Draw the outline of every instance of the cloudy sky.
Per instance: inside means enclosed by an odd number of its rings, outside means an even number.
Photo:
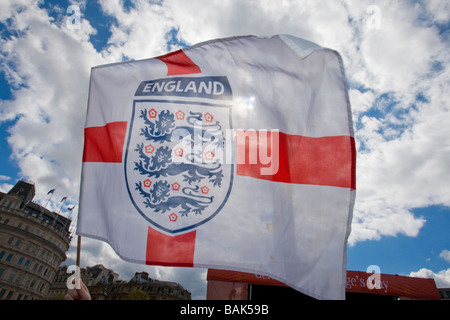
[[[378,265],[382,273],[433,277],[439,287],[450,287],[450,142],[449,66],[450,44],[450,2],[446,0],[408,1],[285,0],[279,1],[185,0],[108,0],[62,1],[2,0],[0,6],[0,189],[6,192],[19,178],[35,182],[37,190],[35,201],[45,203],[49,189],[57,188],[50,204],[54,210],[60,210],[60,198],[67,196],[66,206],[77,205],[79,191],[84,128],[91,66],[153,57],[207,40],[238,35],[263,35],[290,34],[338,51],[344,60],[349,87],[357,145],[357,195],[348,249],[348,270],[365,271],[369,265]],[[110,247],[102,242],[83,238],[82,266],[101,264],[119,273],[121,279],[129,280],[136,271],[148,271],[152,277],[179,282],[190,291],[194,299],[204,299],[206,292],[206,269],[149,267],[121,261]],[[66,263],[74,263],[76,242],[74,238]],[[72,216],[76,221],[76,207]]]

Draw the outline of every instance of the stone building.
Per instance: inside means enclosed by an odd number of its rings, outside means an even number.
[[[7,193],[0,192],[0,300],[22,300],[45,299],[60,265],[66,258],[66,252],[69,247],[71,236],[69,230],[71,220],[45,208],[32,201],[35,195],[35,185],[24,181],[18,181],[16,185]]]
[[[92,267],[80,268],[80,277],[87,287],[93,300],[125,300],[130,299],[130,293],[138,291],[145,297],[150,300],[190,300],[192,296],[190,292],[177,283],[166,281],[162,281],[150,278],[146,272],[137,272],[129,281],[119,280],[117,273],[101,265],[97,265]],[[73,275],[74,269],[70,269],[66,266],[62,266],[58,271],[55,280],[50,289],[49,299],[62,299],[67,290],[66,282],[69,276]]]
[[[119,283],[118,274],[111,270],[106,268],[102,265],[96,265],[92,267],[80,268],[80,277],[84,284],[89,288],[99,285],[107,283],[108,284]],[[75,275],[75,266],[69,267],[65,265],[59,268],[49,290],[48,297],[50,299],[63,299],[67,291],[67,282],[68,278]]]
[[[100,283],[95,286],[89,287],[90,292],[93,299],[116,300],[121,300],[128,299],[131,292],[138,291],[142,292],[149,300],[191,300],[191,293],[187,290],[177,283],[167,281],[163,281],[150,278],[146,272],[137,272],[131,280],[127,282],[107,283]]]
[[[71,220],[61,215],[51,211],[33,201],[35,194],[35,185],[24,181],[18,181],[16,185],[7,193],[0,192],[0,300],[26,300],[49,299],[63,299],[67,291],[67,279],[75,269],[60,265],[67,258],[66,253],[69,247],[72,236],[69,231]],[[131,292],[138,290],[145,292],[150,299],[167,300],[185,300],[191,298],[191,293],[176,283],[151,279],[146,272],[137,273],[129,282],[118,279],[119,275],[113,271],[101,265],[96,265],[92,267],[80,268],[81,278],[88,288],[93,299],[119,300],[128,299]]]

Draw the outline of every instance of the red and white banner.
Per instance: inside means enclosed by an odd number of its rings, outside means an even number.
[[[210,41],[156,58],[101,66],[92,68],[85,134],[78,227],[77,234],[108,242],[121,258],[130,262],[169,266],[208,267],[264,274],[318,299],[343,299],[345,295],[346,249],[355,195],[355,165],[356,157],[350,108],[342,62],[338,53],[301,39],[286,35],[270,37],[247,36]]]

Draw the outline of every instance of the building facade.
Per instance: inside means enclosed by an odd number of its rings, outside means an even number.
[[[441,300],[450,300],[450,288],[439,288],[438,291],[439,289],[439,295],[440,293]]]
[[[120,281],[118,279],[119,275],[111,270],[106,268],[102,265],[96,265],[92,267],[80,268],[80,277],[83,283],[89,288],[104,283],[115,283]],[[51,285],[48,295],[48,299],[63,299],[68,289],[67,284],[69,277],[75,278],[75,266],[69,267],[65,265],[59,268],[52,284]]]
[[[69,248],[71,237],[69,230],[71,220],[45,208],[32,201],[35,194],[35,185],[20,180],[7,194],[0,192],[0,300],[30,300],[47,298],[51,286],[61,263],[67,258],[66,253]]]
[[[191,293],[179,284],[174,282],[157,280],[150,278],[146,272],[137,272],[130,281],[126,282],[122,281],[113,284],[109,283],[100,283],[95,286],[89,288],[93,299],[116,300],[121,300],[130,299],[133,292],[139,292],[142,294],[131,299],[165,300],[191,300]]]
[[[177,283],[166,281],[162,281],[150,278],[147,272],[137,272],[129,281],[119,280],[117,273],[100,265],[80,269],[80,277],[87,287],[93,300],[120,300],[137,299],[160,300],[190,300],[192,296],[190,292]],[[62,299],[67,291],[67,279],[73,275],[75,270],[70,269],[66,266],[61,266],[58,271],[49,293],[49,299]],[[138,295],[132,295],[137,292],[141,293]]]

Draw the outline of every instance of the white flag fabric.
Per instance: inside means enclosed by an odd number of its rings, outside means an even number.
[[[337,52],[289,35],[279,35],[271,37],[246,36],[209,41],[156,58],[92,67],[85,134],[78,226],[77,234],[106,241],[123,260],[150,265],[203,267],[263,274],[280,281],[303,293],[319,299],[341,299],[345,298],[346,248],[350,227],[355,194],[355,147],[350,108],[343,65]]]

